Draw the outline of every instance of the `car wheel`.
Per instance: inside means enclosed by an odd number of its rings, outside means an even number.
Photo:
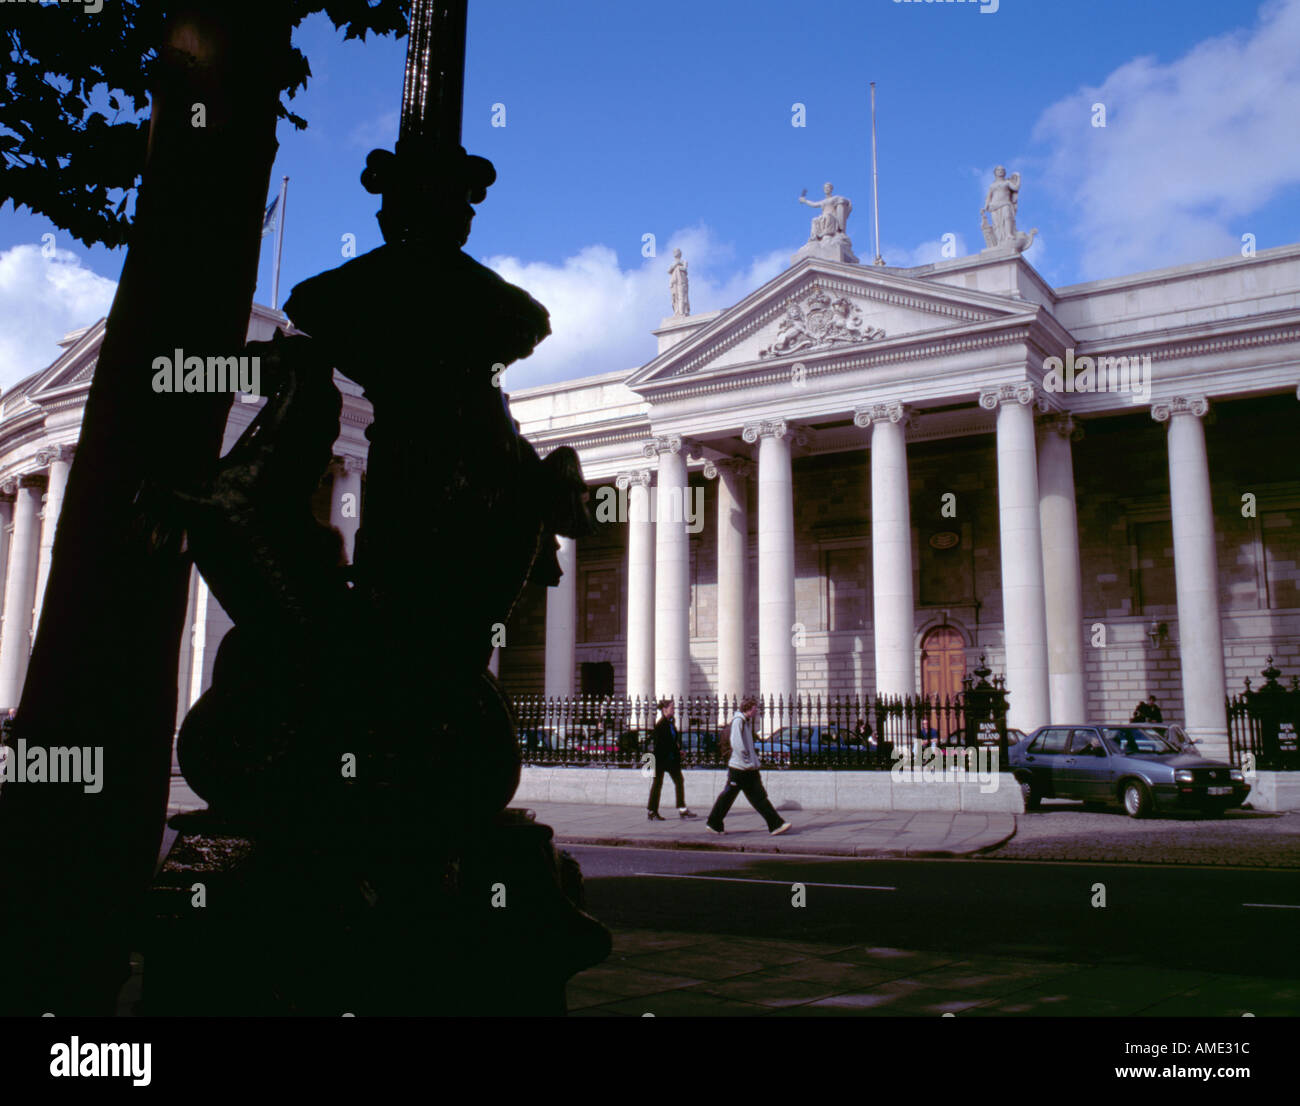
[[[1030,781],[1023,779],[1020,783],[1020,787],[1026,811],[1039,810],[1041,803],[1041,796]]]
[[[1150,792],[1142,782],[1137,780],[1130,780],[1124,786],[1122,792],[1122,804],[1127,814],[1131,817],[1137,819],[1145,817],[1149,812],[1151,804]]]

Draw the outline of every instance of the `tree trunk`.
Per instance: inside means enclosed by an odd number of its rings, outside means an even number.
[[[131,946],[130,925],[154,870],[165,817],[189,564],[174,542],[160,544],[137,497],[142,485],[185,486],[218,457],[231,394],[153,392],[155,357],[237,355],[246,338],[260,246],[261,219],[273,164],[279,83],[292,32],[287,2],[276,0],[258,6],[256,19],[224,0],[184,4],[169,17],[153,99],[148,155],[127,254],[85,411],[82,432],[66,491],[39,628],[13,735],[33,746],[99,747],[102,791],[88,794],[80,784],[9,784],[0,789],[0,929],[13,953],[0,974],[0,1013],[111,1014]]]

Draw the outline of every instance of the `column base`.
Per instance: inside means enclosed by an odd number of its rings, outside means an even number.
[[[1229,736],[1227,730],[1215,728],[1196,728],[1184,725],[1184,730],[1190,739],[1196,743],[1199,754],[1205,758],[1220,760],[1226,763],[1230,761]]]

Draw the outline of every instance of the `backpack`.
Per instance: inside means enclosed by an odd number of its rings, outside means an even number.
[[[732,753],[730,738],[731,726],[729,722],[723,726],[719,733],[719,750],[721,755],[724,760],[729,760]]]

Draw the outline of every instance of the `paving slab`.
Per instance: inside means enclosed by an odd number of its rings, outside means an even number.
[[[664,822],[648,822],[643,808],[600,804],[537,802],[516,804],[535,811],[538,821],[554,827],[557,843],[820,856],[945,858],[960,857],[1002,860],[1177,864],[1300,869],[1300,814],[1233,810],[1220,819],[1183,815],[1134,820],[1117,811],[1084,808],[1068,801],[1046,801],[1041,812],[1025,813],[923,811],[790,811],[791,832],[771,838],[759,816],[741,799],[728,816],[725,836],[712,835],[704,828],[705,809],[697,809],[697,819],[682,820],[671,807],[664,809]],[[206,806],[179,775],[173,775],[169,814]]]
[[[703,811],[697,819],[681,820],[675,810],[664,811],[664,822],[648,822],[645,811],[630,807],[547,802],[525,803],[540,822],[553,826],[558,844],[595,845],[835,856],[914,856],[943,857],[972,856],[995,848],[1015,834],[1015,815],[996,813],[960,816],[944,812],[877,812],[789,811],[792,830],[774,838],[754,811],[733,808],[726,822],[726,834],[717,837],[707,830]]]
[[[690,936],[615,928],[613,953],[601,966],[575,975],[568,988],[570,1013],[575,1016],[874,1016],[931,1018],[949,1014],[959,1017],[1239,1016],[1294,1016],[1300,1005],[1300,983],[1162,968],[1056,962],[1017,956],[962,957],[902,948],[702,935],[698,943],[679,944]]]

